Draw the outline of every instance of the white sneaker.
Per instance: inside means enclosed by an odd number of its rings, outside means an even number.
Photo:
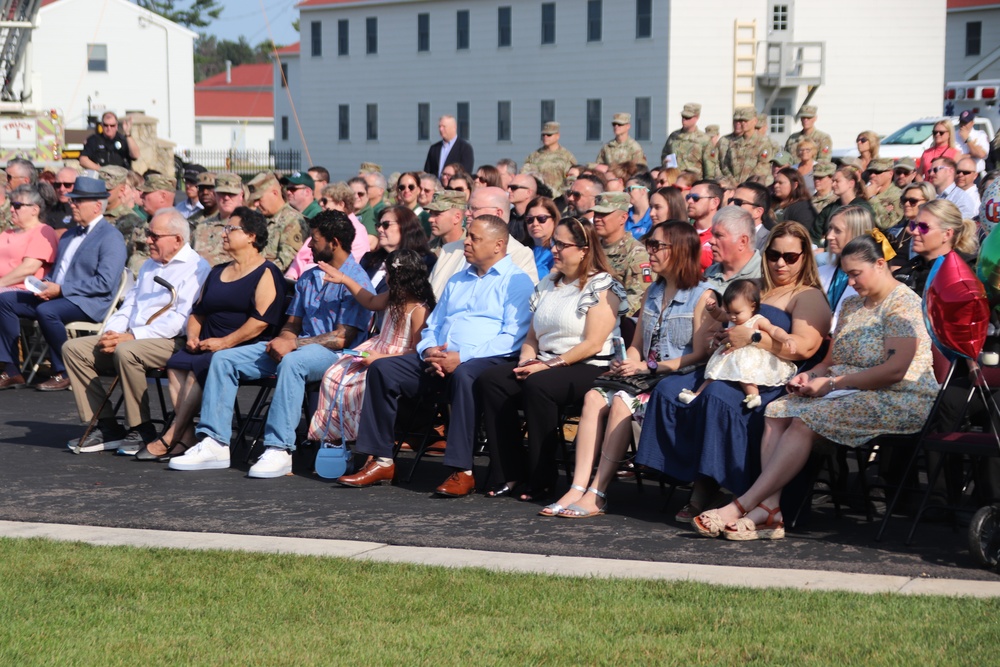
[[[678,396],[678,400],[682,403],[689,404],[697,398],[697,394],[689,389],[683,389]]]
[[[263,454],[248,472],[248,477],[257,478],[274,478],[283,476],[291,473],[292,467],[292,459],[291,454],[287,449],[276,447],[268,447]]]
[[[213,439],[207,437],[180,456],[170,459],[168,467],[175,470],[188,471],[218,469],[226,469],[230,467],[230,451],[228,446],[222,445]]]

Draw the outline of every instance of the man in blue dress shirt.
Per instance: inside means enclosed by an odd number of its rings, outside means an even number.
[[[399,398],[421,396],[443,387],[448,391],[451,409],[444,464],[454,471],[436,491],[440,496],[457,497],[470,494],[476,486],[472,472],[476,418],[479,408],[472,389],[474,382],[483,371],[506,360],[518,352],[528,330],[531,316],[529,302],[533,289],[532,280],[507,257],[508,227],[500,217],[485,215],[474,219],[469,226],[464,244],[465,257],[470,266],[454,275],[447,283],[437,306],[430,315],[415,353],[377,360],[370,366],[360,420],[356,450],[370,456],[361,472],[339,478],[338,482],[345,486],[364,487],[395,480],[395,469],[392,457],[395,420]]]

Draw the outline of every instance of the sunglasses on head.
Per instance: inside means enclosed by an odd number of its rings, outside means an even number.
[[[771,249],[767,249],[765,252],[765,256],[767,260],[773,263],[778,261],[780,259],[784,261],[786,265],[793,265],[797,263],[803,254],[803,252],[781,252]]]

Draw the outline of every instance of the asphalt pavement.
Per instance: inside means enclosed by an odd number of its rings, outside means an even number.
[[[488,499],[480,495],[457,499],[436,498],[431,492],[449,473],[436,458],[426,458],[418,467],[412,483],[366,489],[347,489],[307,473],[262,481],[245,477],[246,464],[228,470],[185,473],[170,471],[164,463],[144,463],[106,453],[74,455],[65,447],[68,440],[82,434],[71,392],[45,394],[30,390],[0,391],[0,520],[193,532],[366,541],[397,546],[435,547],[494,552],[777,569],[790,569],[948,579],[1000,581],[1000,574],[979,568],[967,553],[965,531],[943,523],[922,523],[912,546],[902,543],[909,523],[905,517],[895,517],[884,542],[874,541],[878,523],[868,523],[862,513],[847,512],[836,518],[832,504],[817,506],[806,529],[792,532],[782,541],[740,543],[700,538],[687,526],[675,522],[672,516],[687,499],[681,490],[669,498],[648,482],[640,493],[634,482],[618,482],[609,489],[609,515],[583,521],[537,517],[540,506],[509,499]],[[397,463],[402,474],[409,471],[413,455],[403,453]],[[487,458],[478,459],[477,478],[485,478]]]

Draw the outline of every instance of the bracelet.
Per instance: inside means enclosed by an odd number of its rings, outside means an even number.
[[[550,368],[558,367],[567,365],[567,363],[561,356],[557,356],[544,362],[543,363]]]
[[[836,391],[836,378],[833,376],[829,376],[829,391],[831,392]]]
[[[518,368],[530,365],[537,363],[543,363],[539,359],[535,358],[530,358],[532,359],[527,359],[519,362],[517,365]]]

